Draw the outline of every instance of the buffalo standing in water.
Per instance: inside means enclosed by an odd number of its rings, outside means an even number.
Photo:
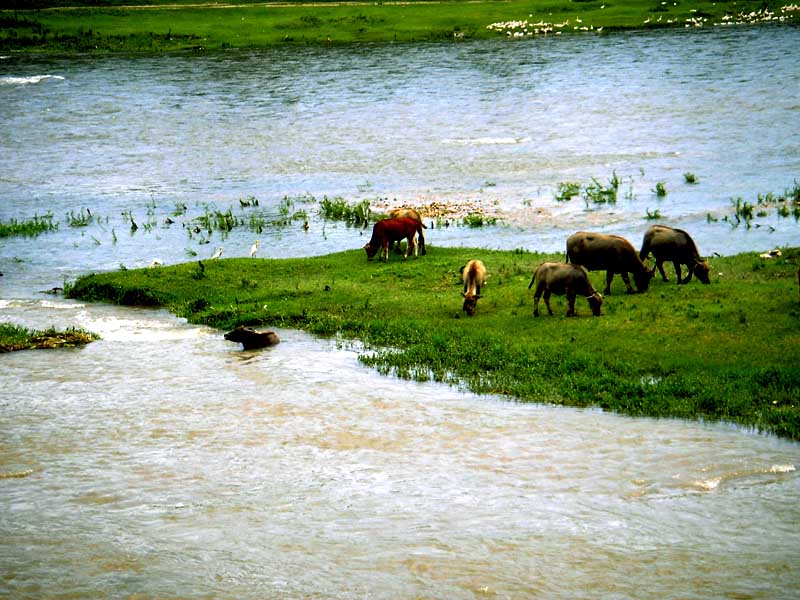
[[[597,270],[607,270],[606,285],[603,293],[607,295],[611,292],[610,287],[614,274],[620,273],[629,294],[634,293],[627,274],[632,272],[636,287],[639,292],[645,292],[656,269],[648,270],[630,242],[621,236],[598,233],[578,232],[568,238],[566,256],[568,262],[585,267],[588,271]]]
[[[663,269],[663,262],[668,261],[672,262],[676,272],[678,285],[690,282],[694,273],[703,284],[710,284],[708,263],[702,259],[693,240],[687,232],[662,225],[653,225],[645,232],[639,256],[641,260],[645,260],[651,252],[656,259],[656,266],[665,282],[669,281]],[[681,264],[687,266],[688,274],[682,280]]]
[[[280,342],[279,338],[274,331],[257,331],[249,327],[239,326],[224,335],[224,339],[242,344],[244,349],[247,350],[267,347],[275,345]]]
[[[567,317],[578,315],[575,309],[575,300],[578,295],[583,296],[587,299],[594,316],[599,316],[603,298],[593,287],[589,279],[587,271],[584,267],[572,264],[551,262],[544,262],[535,271],[528,289],[536,282],[536,288],[534,298],[534,316],[539,317],[538,307],[540,299],[544,294],[544,299],[549,315],[554,315],[549,302],[551,294],[566,295],[568,303]]]

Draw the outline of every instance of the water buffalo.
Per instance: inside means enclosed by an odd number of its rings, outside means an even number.
[[[412,208],[398,208],[391,210],[388,214],[391,219],[404,218],[410,218],[418,221],[422,228],[427,228],[423,221],[421,216],[418,211]],[[421,231],[419,233],[419,251],[423,256],[426,255],[425,239]],[[396,249],[400,253],[400,243],[398,240]]]
[[[657,267],[664,282],[668,281],[663,266],[663,262],[672,261],[676,272],[678,284],[688,283],[692,278],[693,273],[703,284],[709,284],[709,266],[701,257],[693,240],[687,232],[662,225],[652,225],[645,232],[639,256],[642,261],[652,252],[655,258]],[[687,265],[688,275],[683,280],[681,274],[681,264]]]
[[[383,219],[375,223],[370,241],[364,247],[370,262],[380,249],[382,259],[388,261],[389,247],[395,242],[407,238],[408,246],[403,258],[407,258],[413,248],[415,257],[417,254],[417,246],[414,241],[415,234],[422,235],[422,226],[418,221],[409,218]]]
[[[575,308],[575,300],[578,295],[584,296],[588,301],[594,316],[600,316],[600,312],[603,298],[593,287],[589,279],[588,272],[584,267],[573,264],[550,262],[544,262],[536,269],[529,285],[529,290],[536,281],[536,288],[534,298],[534,316],[539,317],[538,307],[540,298],[544,294],[544,299],[549,315],[554,315],[549,302],[551,294],[566,295],[568,303],[567,316],[577,316]]]
[[[469,260],[461,271],[461,275],[464,286],[463,296],[464,296],[463,310],[470,316],[474,315],[476,310],[477,302],[480,297],[481,286],[484,286],[486,281],[486,269],[482,261],[478,260]]]
[[[234,330],[224,334],[224,339],[229,341],[241,343],[246,350],[262,348],[278,344],[280,340],[274,331],[260,332],[248,327],[238,326]]]
[[[603,293],[608,295],[614,274],[619,273],[624,281],[628,293],[634,293],[627,274],[632,272],[636,287],[639,292],[645,292],[656,269],[648,270],[630,242],[621,236],[600,233],[578,232],[568,238],[567,243],[566,261],[574,264],[583,266],[589,270],[606,270],[606,286]]]

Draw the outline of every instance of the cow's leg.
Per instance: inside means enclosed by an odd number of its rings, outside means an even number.
[[[611,293],[611,283],[613,279],[614,275],[614,273],[612,270],[608,270],[606,274],[606,286],[604,291],[604,295],[610,295]]]
[[[548,289],[544,291],[544,301],[548,311],[548,313],[551,317],[554,314],[551,307],[550,303],[551,291]]]
[[[626,286],[627,292],[629,294],[631,294],[636,293],[635,292],[630,283],[628,273],[623,271],[620,274]]]
[[[664,282],[668,282],[668,278],[664,270],[663,264],[663,260],[657,260],[656,265],[661,275]]]
[[[384,261],[388,262],[389,251],[389,247],[391,243],[387,238],[382,245],[382,252],[381,250],[382,257]]]

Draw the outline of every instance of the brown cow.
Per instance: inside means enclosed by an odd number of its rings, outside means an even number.
[[[471,260],[461,269],[461,275],[464,286],[464,291],[462,295],[464,296],[463,310],[471,317],[475,314],[478,299],[480,299],[481,286],[485,285],[487,276],[484,264],[479,260]]]
[[[417,247],[414,241],[414,236],[421,233],[422,229],[421,224],[413,219],[405,218],[385,219],[375,223],[370,241],[364,247],[370,262],[380,249],[382,259],[388,261],[389,247],[396,241],[407,239],[408,246],[404,256],[404,260],[414,250],[415,258],[417,254]]]
[[[704,284],[710,284],[708,263],[702,259],[693,240],[687,232],[662,225],[652,225],[645,232],[639,256],[641,260],[645,260],[651,251],[656,261],[656,266],[665,282],[669,281],[663,269],[663,262],[672,261],[676,272],[678,285],[690,282],[693,274]],[[682,279],[681,264],[687,265],[688,275]]]
[[[393,219],[400,218],[410,218],[418,221],[423,229],[428,227],[424,223],[420,214],[418,211],[412,208],[402,207],[404,208],[396,208],[388,212],[388,217]],[[419,233],[419,251],[423,256],[426,255],[425,239],[421,231]],[[396,248],[398,253],[402,251],[400,247],[400,243],[398,240]]]
[[[621,236],[600,233],[578,232],[567,238],[567,262],[583,266],[588,270],[606,270],[606,285],[603,294],[610,295],[610,286],[615,272],[620,274],[626,286],[628,293],[634,293],[627,274],[632,272],[636,287],[639,292],[645,292],[656,269],[648,270],[630,242]]]
[[[584,296],[588,301],[594,316],[600,316],[601,306],[603,302],[603,298],[593,287],[589,279],[588,272],[584,267],[572,264],[551,262],[544,262],[535,271],[528,289],[537,284],[534,297],[534,316],[539,317],[538,307],[540,298],[544,294],[544,299],[549,315],[554,315],[549,302],[551,294],[566,295],[568,303],[567,317],[577,316],[575,308],[575,300],[578,295]]]

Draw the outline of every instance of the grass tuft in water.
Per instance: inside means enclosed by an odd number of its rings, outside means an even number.
[[[58,224],[52,221],[53,215],[48,213],[48,214],[41,216],[36,215],[30,219],[19,221],[12,219],[7,222],[0,222],[0,238],[16,236],[35,237],[41,234],[58,229]]]
[[[342,221],[350,225],[366,227],[370,221],[372,213],[369,200],[364,200],[354,203],[348,203],[344,198],[338,197],[330,199],[326,196],[319,202],[319,213],[324,219],[338,221]]]
[[[62,331],[52,328],[44,330],[33,330],[8,323],[0,323],[0,353],[22,350],[37,349],[44,349],[81,346],[99,339],[98,335],[79,328],[68,328]]]

